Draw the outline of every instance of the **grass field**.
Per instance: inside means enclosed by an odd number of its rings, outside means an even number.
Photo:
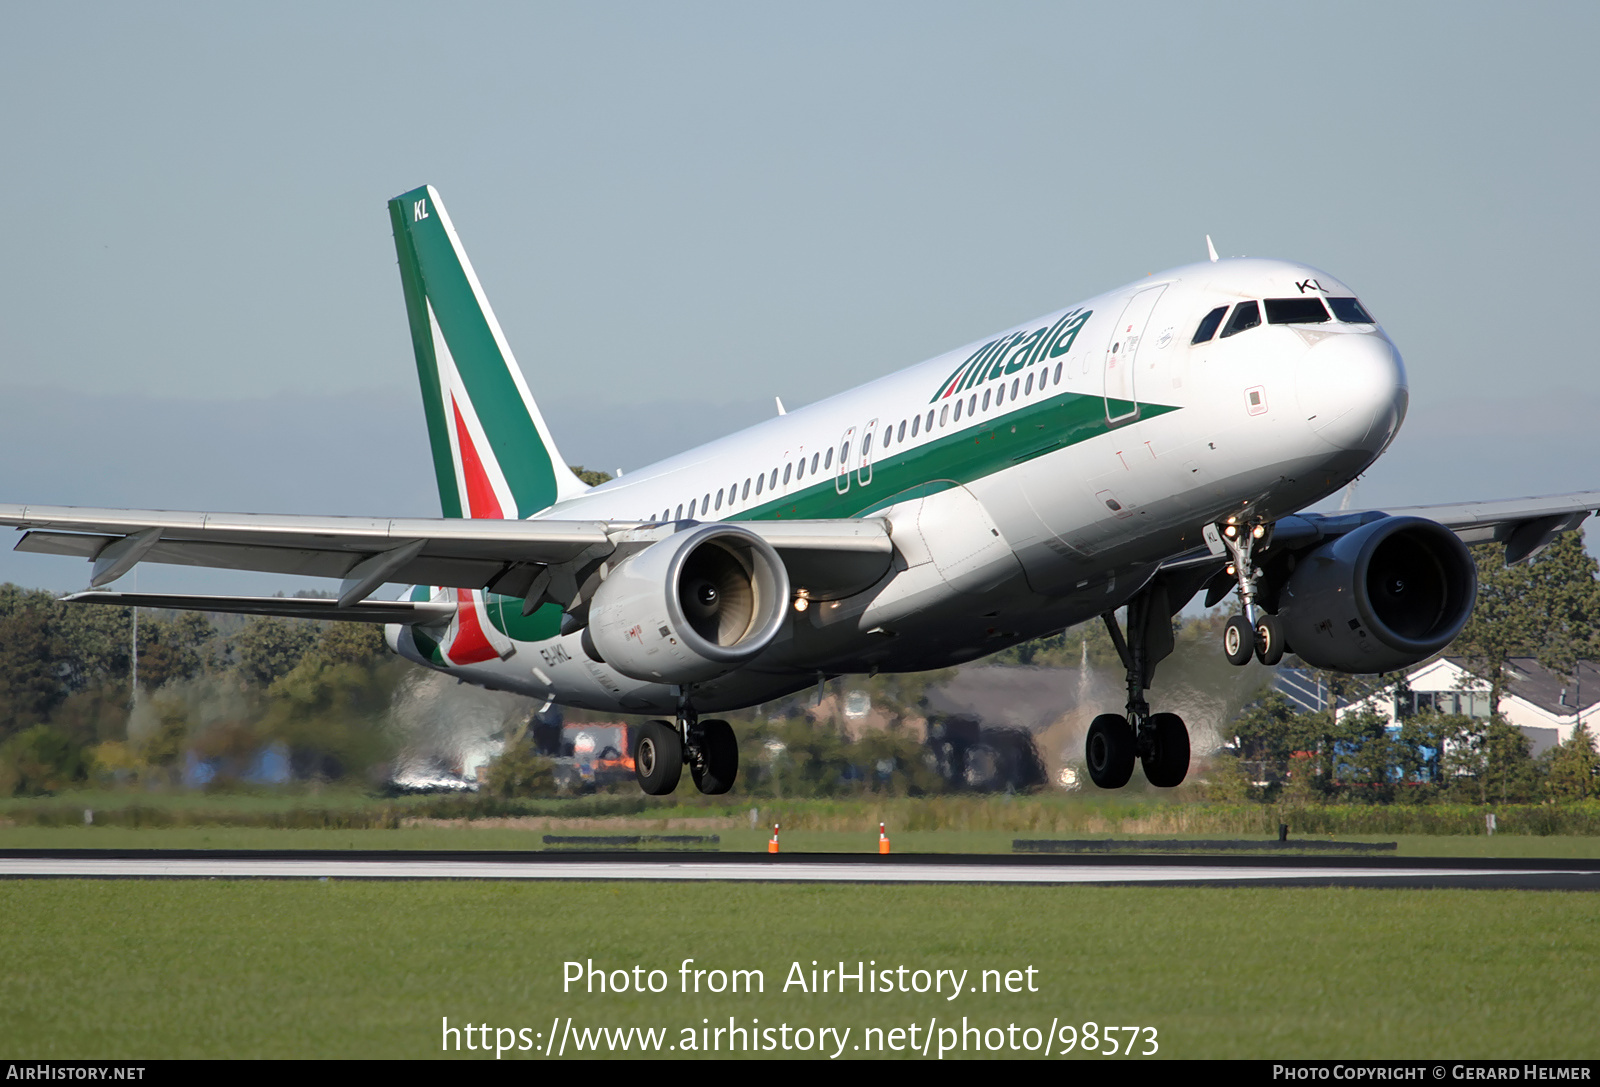
[[[443,1022],[526,1029],[539,1044],[554,1017],[578,1027],[666,1027],[665,1045],[681,1043],[683,1028],[725,1024],[852,1029],[843,1056],[855,1057],[866,1027],[953,1026],[1047,1028],[1056,1023],[1154,1027],[1161,1057],[1593,1058],[1600,952],[1593,896],[1551,892],[1325,889],[951,887],[313,882],[39,881],[0,882],[0,922],[8,936],[0,987],[0,1051],[13,1058],[302,1057],[439,1057]],[[782,991],[791,962],[969,970],[1035,970],[1036,992],[927,995]],[[591,959],[607,968],[660,968],[671,983],[661,995],[562,993],[562,962]],[[703,968],[762,969],[764,994],[680,994],[678,966],[687,957]]]

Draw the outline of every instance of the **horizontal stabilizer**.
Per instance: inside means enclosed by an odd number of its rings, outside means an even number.
[[[428,602],[364,600],[342,607],[337,600],[325,598],[211,596],[101,591],[86,591],[62,597],[63,602],[103,604],[177,610],[264,615],[303,619],[409,625],[447,622],[459,608],[455,601]]]

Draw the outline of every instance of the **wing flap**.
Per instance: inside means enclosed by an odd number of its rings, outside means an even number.
[[[142,607],[164,609],[279,616],[288,618],[392,624],[420,624],[448,622],[459,607],[455,602],[377,601],[363,600],[351,605],[342,605],[335,599],[286,597],[242,597],[88,591],[60,598],[65,602]]]

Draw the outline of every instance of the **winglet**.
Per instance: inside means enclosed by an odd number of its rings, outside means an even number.
[[[432,186],[421,187],[388,201],[443,514],[448,517],[521,519],[589,489],[565,466],[442,203]]]
[[[1216,250],[1209,233],[1206,237],[1207,252],[1210,262],[1216,263],[1219,258]]]

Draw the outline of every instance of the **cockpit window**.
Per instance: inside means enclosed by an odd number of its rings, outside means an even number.
[[[1209,312],[1201,321],[1191,341],[1192,344],[1198,344],[1210,341],[1215,334],[1227,309],[1227,306],[1220,306]]]
[[[1353,297],[1331,297],[1326,299],[1339,321],[1347,323],[1376,324],[1374,320],[1357,299]]]
[[[1271,299],[1264,300],[1268,324],[1278,324],[1322,323],[1329,321],[1329,316],[1320,299],[1314,296]]]
[[[1236,306],[1223,331],[1220,338],[1226,338],[1259,326],[1261,322],[1258,303],[1254,300],[1240,303]]]

